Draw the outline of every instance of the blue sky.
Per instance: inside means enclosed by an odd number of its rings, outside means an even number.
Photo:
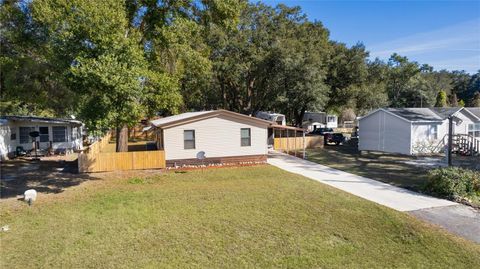
[[[274,6],[281,3],[291,6],[300,5],[303,11],[307,14],[310,20],[320,20],[330,31],[331,39],[345,43],[350,46],[360,42],[364,43],[370,52],[372,58],[377,57],[386,60],[394,51],[420,63],[427,63],[436,69],[459,70],[464,70],[470,73],[477,72],[480,68],[480,0],[475,1],[455,0],[446,1],[442,0],[433,1],[419,0],[394,1],[388,0],[367,1],[361,0],[353,1],[333,0],[265,0],[261,2]]]

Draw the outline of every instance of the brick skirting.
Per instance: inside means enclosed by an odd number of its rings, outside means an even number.
[[[228,164],[249,163],[247,162],[256,163],[265,163],[267,160],[267,155],[247,155],[245,156],[238,156],[218,157],[206,158],[202,161],[197,159],[190,159],[166,160],[166,166],[169,167],[192,165],[197,165],[206,164],[204,165],[213,164]]]

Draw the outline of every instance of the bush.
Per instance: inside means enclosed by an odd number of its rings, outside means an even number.
[[[432,170],[429,172],[428,181],[426,186],[426,190],[431,193],[451,198],[460,197],[480,196],[480,172],[474,172],[476,171],[455,167],[450,167],[448,168],[441,168]]]

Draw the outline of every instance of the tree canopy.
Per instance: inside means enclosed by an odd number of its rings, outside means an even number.
[[[329,32],[320,21],[310,21],[299,7],[280,5],[273,7],[260,3],[251,3],[245,0],[186,0],[182,1],[118,0],[93,1],[79,0],[4,0],[0,8],[1,44],[0,67],[0,107],[3,114],[23,114],[66,117],[73,114],[86,123],[89,129],[126,128],[145,116],[168,115],[183,111],[223,108],[246,114],[252,114],[261,110],[269,110],[286,114],[290,123],[300,125],[305,111],[323,110],[341,115],[362,114],[379,107],[478,106],[480,101],[480,72],[472,75],[462,71],[436,71],[430,66],[418,63],[398,54],[393,54],[388,61],[370,59],[368,49],[361,43],[351,46],[330,39]]]

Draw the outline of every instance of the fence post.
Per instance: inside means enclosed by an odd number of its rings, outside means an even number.
[[[307,158],[306,157],[305,154],[306,156],[306,144],[305,135],[305,131],[302,132],[303,149],[303,159]]]
[[[287,142],[286,140],[287,144],[287,148],[286,146],[287,150],[287,154],[289,154],[289,131],[287,128],[286,132],[287,136]]]
[[[296,158],[297,156],[297,132],[298,131],[294,130],[294,152]]]

